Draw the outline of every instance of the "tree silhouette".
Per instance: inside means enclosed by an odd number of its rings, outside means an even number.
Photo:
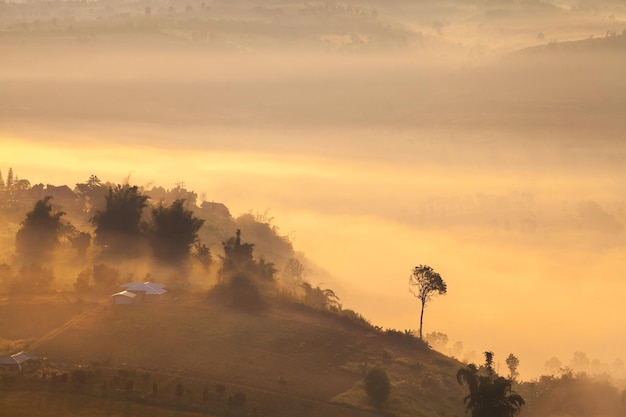
[[[511,381],[515,381],[519,375],[518,369],[519,365],[519,360],[515,355],[511,353],[506,359],[506,363],[509,370],[509,378]]]
[[[194,241],[194,255],[196,259],[200,262],[203,267],[205,271],[208,271],[213,262],[213,258],[210,249],[204,244],[199,241]]]
[[[117,270],[102,263],[93,266],[93,280],[97,289],[110,290],[117,287],[120,277],[120,272]]]
[[[104,211],[97,211],[91,220],[95,227],[96,244],[106,247],[114,253],[134,254],[141,234],[141,219],[143,210],[147,205],[147,196],[142,194],[138,187],[125,184],[109,188],[105,197],[106,205]]]
[[[589,370],[590,360],[585,352],[575,351],[574,356],[570,362],[570,367],[574,370],[580,372],[585,372]]]
[[[419,335],[420,339],[423,339],[423,318],[425,306],[432,298],[435,294],[445,294],[447,290],[446,284],[438,273],[433,270],[430,266],[424,265],[419,265],[414,268],[409,280],[409,290],[414,296],[420,300],[421,304]]]
[[[91,175],[86,183],[77,183],[74,191],[83,200],[84,206],[85,213],[93,213],[104,208],[105,200],[108,190],[107,188],[96,175]]]
[[[549,375],[556,375],[562,368],[562,363],[558,358],[553,356],[545,362],[545,368]]]
[[[389,378],[385,370],[380,368],[371,368],[368,372],[365,378],[365,389],[368,396],[375,406],[379,408],[387,401],[391,390],[391,386]]]
[[[32,211],[27,213],[26,217],[16,235],[16,249],[18,256],[22,258],[39,259],[46,258],[58,243],[58,233],[61,226],[61,217],[66,214],[60,211],[52,214],[51,197],[49,196],[36,202]]]
[[[84,257],[91,243],[91,235],[86,232],[78,232],[68,238],[73,248],[77,250],[78,256]]]
[[[10,289],[12,293],[35,294],[49,293],[53,290],[55,277],[52,269],[44,267],[36,262],[32,264],[23,266],[18,272],[12,284]]]
[[[525,403],[524,399],[511,388],[512,382],[505,378],[497,375],[493,369],[493,352],[485,352],[486,362],[485,364],[486,374],[480,374],[476,365],[472,364],[458,370],[457,375],[457,380],[461,385],[467,384],[469,388],[469,395],[464,398],[464,402],[472,417],[512,417],[519,412],[521,408]]]
[[[10,166],[7,174],[7,178],[4,187],[4,192],[2,197],[4,207],[12,207],[15,203],[14,177],[13,170]]]
[[[12,210],[19,208],[18,200],[19,200],[20,193],[30,188],[30,182],[24,179],[20,179],[16,176],[14,176],[13,169],[9,167],[6,182],[4,180],[0,171],[0,208]]]
[[[227,284],[227,293],[231,306],[238,309],[250,312],[254,312],[262,310],[265,306],[265,304],[260,290],[258,286],[248,275],[243,272],[237,272],[229,280]]]
[[[324,309],[337,310],[335,311],[341,310],[342,305],[339,298],[332,289],[323,289],[318,286],[314,288],[310,283],[305,281],[300,285],[304,290],[304,300],[305,304],[318,308]]]
[[[425,339],[428,344],[435,349],[441,352],[445,350],[449,341],[448,335],[444,333],[438,332],[432,332],[425,335]]]
[[[223,242],[224,256],[220,256],[222,262],[222,266],[218,272],[218,274],[222,279],[239,272],[245,272],[249,271],[253,262],[253,254],[254,244],[248,243],[241,243],[241,231],[237,229],[235,237],[231,237],[227,241]]]
[[[170,206],[166,206],[161,202],[157,207],[152,210],[152,217],[149,232],[150,241],[155,257],[160,260],[171,263],[179,263],[187,259],[190,253],[191,247],[198,238],[198,232],[205,221],[194,216],[192,211],[184,208],[185,199],[177,199]]]

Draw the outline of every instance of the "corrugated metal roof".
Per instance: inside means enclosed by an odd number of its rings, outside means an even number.
[[[126,290],[119,292],[112,295],[112,297],[119,296],[123,296],[131,298],[133,298],[137,296],[137,294],[131,292]]]
[[[23,363],[28,361],[32,359],[38,359],[38,357],[27,353],[22,351],[16,354],[10,356],[0,357],[0,364],[5,365],[13,365]]]
[[[12,355],[11,354],[11,358],[15,360],[18,363],[22,363],[32,359],[38,359],[37,356],[32,355],[22,351],[16,354]]]
[[[144,292],[149,295],[161,295],[167,292],[164,288],[166,285],[149,282],[145,282],[143,283],[130,283],[122,285],[126,290],[131,291],[140,291]]]

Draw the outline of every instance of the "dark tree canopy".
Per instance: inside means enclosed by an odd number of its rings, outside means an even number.
[[[76,249],[78,256],[84,257],[91,243],[91,235],[86,232],[78,232],[73,235],[69,237],[70,243],[74,249]]]
[[[274,283],[274,275],[277,271],[273,263],[266,261],[262,256],[258,261],[253,258],[254,243],[241,243],[241,231],[238,229],[235,237],[231,237],[225,242],[223,242],[224,256],[221,258],[222,262],[222,266],[218,272],[219,278],[226,279],[238,273],[243,273],[261,283]]]
[[[119,283],[120,276],[120,272],[117,270],[102,263],[93,266],[93,280],[97,289],[111,289],[116,288]]]
[[[24,266],[20,269],[11,285],[10,291],[14,293],[29,294],[37,294],[48,293],[53,290],[55,277],[52,269],[44,267],[40,264],[34,262],[33,264]]]
[[[248,309],[257,310],[263,307],[262,290],[271,288],[274,283],[274,274],[276,270],[273,263],[266,261],[262,258],[258,261],[253,258],[254,245],[250,243],[241,243],[241,230],[237,230],[236,235],[223,242],[224,256],[220,256],[222,265],[218,273],[222,282],[215,288],[225,290],[233,306],[240,309]]]
[[[105,199],[106,203],[104,211],[97,211],[92,220],[95,227],[96,244],[107,247],[114,253],[126,253],[130,255],[134,253],[132,249],[136,247],[138,240],[141,236],[141,221],[143,210],[147,205],[147,201],[148,197],[141,192],[137,186],[132,186],[125,184],[109,188]]]
[[[247,275],[244,273],[240,272],[233,275],[228,282],[227,287],[229,300],[232,307],[242,310],[252,312],[261,310],[264,308],[265,304],[260,290],[256,283]]]
[[[512,381],[503,377],[497,375],[493,369],[493,352],[485,352],[486,356],[485,373],[482,375],[476,365],[472,364],[460,369],[457,373],[457,381],[461,384],[467,384],[469,388],[469,395],[464,398],[467,410],[471,412],[471,417],[512,417],[519,412],[521,408],[525,403],[523,398],[512,390]]]
[[[161,202],[157,207],[152,210],[152,217],[150,225],[149,234],[150,240],[155,257],[160,260],[171,263],[179,263],[188,258],[192,245],[197,241],[198,233],[204,222],[204,220],[195,217],[192,211],[185,208],[185,200],[181,199],[177,199],[170,206],[166,206]]]
[[[208,246],[204,244],[197,240],[194,244],[194,251],[193,255],[201,264],[205,271],[208,271],[213,262],[213,258],[210,250]]]
[[[388,399],[391,389],[390,381],[385,370],[380,368],[371,368],[368,372],[365,378],[365,389],[368,396],[375,406],[380,408]]]
[[[253,262],[253,256],[254,244],[241,242],[241,231],[238,229],[235,237],[232,237],[223,243],[224,256],[221,258],[222,262],[222,266],[218,272],[218,274],[222,279],[233,275],[239,272],[246,272],[250,269]]]
[[[314,288],[309,282],[302,282],[301,287],[304,291],[304,300],[305,304],[322,309],[327,309],[339,311],[342,307],[339,298],[332,289],[323,289],[318,286]]]
[[[46,197],[36,202],[32,211],[27,213],[26,217],[16,235],[16,250],[19,257],[36,261],[49,255],[58,243],[58,235],[61,224],[61,218],[66,213],[60,212],[52,213],[53,209],[50,201],[52,197]]]
[[[446,284],[438,273],[433,270],[430,266],[424,265],[419,265],[414,268],[409,280],[409,290],[414,296],[420,300],[421,304],[421,308],[419,334],[421,340],[423,337],[423,316],[425,307],[428,301],[430,301],[435,294],[445,294],[447,290]]]

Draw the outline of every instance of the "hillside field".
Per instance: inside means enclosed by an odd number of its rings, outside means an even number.
[[[202,297],[183,300],[169,300],[159,304],[127,306],[85,304],[89,307],[81,317],[56,331],[52,324],[40,327],[42,340],[33,344],[32,352],[44,358],[44,368],[47,362],[59,364],[70,373],[72,369],[91,369],[100,381],[117,381],[116,375],[136,375],[131,402],[133,407],[143,400],[153,381],[159,386],[159,397],[166,396],[187,411],[203,410],[202,392],[210,390],[212,398],[215,385],[224,385],[227,395],[237,391],[245,393],[249,413],[262,415],[359,416],[379,413],[369,403],[363,388],[363,375],[369,367],[380,366],[386,369],[392,382],[392,394],[384,411],[396,415],[415,415],[417,409],[426,415],[462,416],[463,391],[453,378],[460,364],[439,354],[400,332],[382,331],[355,319],[285,301],[276,301],[266,312],[250,314],[211,304]],[[67,310],[67,306],[44,303],[22,307],[32,312],[45,311],[50,315],[55,306],[62,312]],[[79,393],[89,398],[105,397],[104,388],[86,388]],[[0,312],[13,312],[15,326],[22,325],[20,315],[15,312],[19,305],[0,305]],[[91,407],[89,399],[62,400],[55,397],[55,404],[79,402],[86,410]],[[173,394],[178,383],[185,387],[185,394],[178,398]],[[46,398],[42,390],[36,390],[39,400],[32,403],[34,407]],[[122,406],[108,397],[111,409]],[[160,399],[151,406],[166,407]],[[76,392],[63,392],[73,398]]]

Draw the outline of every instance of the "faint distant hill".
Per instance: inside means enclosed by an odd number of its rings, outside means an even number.
[[[608,31],[605,37],[599,38],[591,37],[587,39],[573,41],[557,42],[551,42],[544,44],[523,49],[518,53],[523,55],[534,54],[574,53],[602,52],[615,53],[626,53],[626,30],[619,34]]]

